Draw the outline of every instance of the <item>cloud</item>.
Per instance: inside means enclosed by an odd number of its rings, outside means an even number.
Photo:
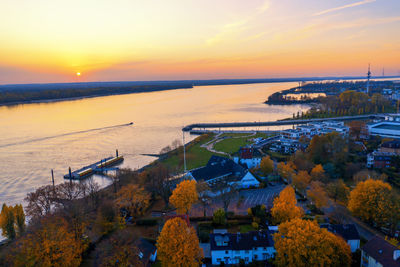
[[[268,0],[264,1],[262,5],[257,8],[257,13],[260,14],[265,13],[270,7],[270,2],[271,1]]]
[[[374,2],[376,2],[376,0],[364,0],[354,3],[345,5],[338,7],[333,8],[324,10],[313,14],[313,16],[318,16],[333,12],[345,9],[362,5]]]

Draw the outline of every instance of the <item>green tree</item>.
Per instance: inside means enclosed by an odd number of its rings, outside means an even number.
[[[225,225],[226,223],[226,215],[224,210],[220,208],[215,211],[213,215],[213,223],[217,225]]]

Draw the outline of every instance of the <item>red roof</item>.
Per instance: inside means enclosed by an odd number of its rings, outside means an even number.
[[[252,159],[253,157],[253,148],[241,148],[241,156],[239,156],[243,159]]]

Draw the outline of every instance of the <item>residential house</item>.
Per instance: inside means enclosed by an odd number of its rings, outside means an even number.
[[[270,230],[262,230],[258,231],[254,231],[246,233],[239,233],[235,234],[227,233],[218,233],[210,234],[210,246],[212,265],[220,265],[221,263],[228,264],[237,264],[242,260],[247,264],[256,261],[264,261],[274,257],[275,252],[273,239]]]
[[[373,151],[373,152],[367,155],[367,167],[370,168],[378,168],[376,169],[388,168],[392,166],[392,157],[396,156],[396,154],[394,153],[377,151]]]
[[[238,152],[233,157],[233,161],[238,164],[246,166],[248,169],[255,168],[259,167],[262,159],[262,156],[260,152],[252,147],[241,147]]]
[[[385,142],[381,145],[380,150],[382,152],[394,153],[400,155],[400,140],[395,140],[391,141]]]
[[[222,180],[228,180],[231,184],[235,184],[237,187],[241,188],[258,187],[260,183],[250,172],[232,160],[227,158],[213,155],[208,162],[206,166],[191,170],[190,170],[186,176],[197,181],[204,181],[208,183],[211,187],[217,183]]]
[[[377,236],[368,241],[361,249],[362,254],[361,255],[361,267],[400,267],[400,249],[381,238]]]
[[[354,224],[336,224],[338,225],[332,224],[322,224],[321,227],[326,229],[331,232],[343,238],[347,243],[350,247],[352,253],[356,252],[356,250],[360,248],[360,236],[356,227]]]
[[[157,253],[157,249],[154,243],[149,241],[149,240],[142,238],[140,238],[135,244],[138,249],[138,255],[140,259],[140,261],[144,264],[142,265],[148,267],[150,266],[156,261]]]

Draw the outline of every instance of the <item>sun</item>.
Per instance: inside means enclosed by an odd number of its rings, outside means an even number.
[[[78,72],[76,74],[78,77],[82,75],[80,74],[82,73]]]

